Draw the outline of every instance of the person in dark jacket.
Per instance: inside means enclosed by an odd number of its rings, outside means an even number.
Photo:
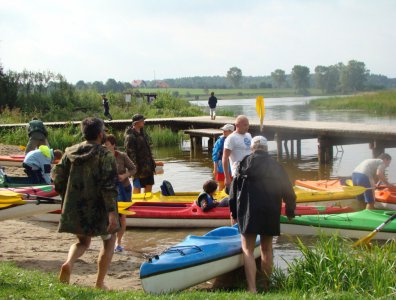
[[[67,259],[61,267],[59,280],[64,283],[69,283],[73,267],[77,259],[83,255],[90,246],[92,237],[100,235],[103,241],[102,247],[98,255],[98,269],[95,288],[106,289],[104,279],[113,256],[116,237],[115,233],[119,230],[120,226],[117,204],[117,168],[115,156],[101,144],[106,140],[104,121],[97,118],[85,118],[81,124],[81,131],[86,141],[66,148],[63,158],[54,168],[52,173],[55,189],[62,197],[62,212],[58,232],[68,232],[76,235],[78,242],[70,246]]]
[[[109,102],[105,94],[102,94],[102,102],[104,110],[104,116],[105,116],[110,120],[108,121],[112,121],[113,118],[112,117],[109,110],[110,109],[109,106]]]
[[[211,92],[211,95],[208,100],[208,103],[210,111],[211,120],[215,120],[216,116],[216,113],[217,99],[214,95],[214,92]]]
[[[140,193],[142,187],[145,193],[152,191],[152,187],[154,184],[155,162],[151,150],[151,142],[149,137],[143,130],[145,122],[144,116],[140,114],[135,114],[132,118],[132,126],[127,128],[124,135],[124,146],[127,154],[131,160],[136,165],[137,170],[134,176],[133,185],[133,194]]]
[[[25,149],[25,155],[29,152],[38,148],[39,146],[44,145],[49,145],[47,138],[48,137],[48,133],[46,128],[43,122],[36,117],[33,117],[31,121],[29,122],[28,127],[28,132],[29,140]]]
[[[261,268],[266,278],[264,289],[268,288],[269,278],[272,272],[273,259],[272,252],[272,244],[273,236],[280,236],[280,218],[282,203],[282,199],[286,205],[286,214],[289,219],[294,218],[294,212],[296,205],[296,196],[287,174],[282,166],[268,155],[267,140],[262,136],[255,136],[251,142],[251,147],[252,153],[244,158],[240,163],[237,169],[236,175],[233,179],[231,186],[229,201],[232,221],[233,224],[238,223],[241,234],[241,240],[244,260],[245,272],[249,291],[255,293],[256,291],[256,267],[254,255],[253,256],[257,234],[260,234],[261,258]]]

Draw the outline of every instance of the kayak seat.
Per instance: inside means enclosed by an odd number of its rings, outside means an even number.
[[[208,232],[208,233],[203,236],[212,236],[223,237],[221,236],[227,237],[237,235],[239,235],[239,231],[237,227],[236,227],[222,226],[224,227],[220,227]]]

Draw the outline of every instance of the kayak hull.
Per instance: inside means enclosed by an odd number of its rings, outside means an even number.
[[[135,203],[126,210],[134,214],[126,215],[126,225],[129,227],[146,227],[169,228],[189,228],[194,227],[207,228],[223,226],[230,224],[230,212],[228,207],[217,207],[212,209],[207,212],[203,212],[195,203]],[[298,205],[295,211],[296,215],[331,213],[340,213],[354,210],[350,207],[338,207],[312,206]],[[37,216],[36,219],[42,221],[55,222],[59,222],[60,216],[60,211],[53,213]],[[285,209],[283,206],[282,213],[285,214]]]
[[[52,185],[33,185],[33,186],[2,188],[0,188],[0,193],[1,195],[1,191],[12,191],[16,193],[33,195],[37,196],[46,197],[54,197],[59,195],[55,190],[54,186]]]
[[[337,233],[344,237],[353,238],[360,238],[367,235],[377,227],[388,219],[394,212],[385,210],[363,210],[363,211],[333,215],[321,215],[301,216],[289,221],[285,217],[281,216],[281,232],[296,235],[317,235],[321,232],[325,232],[330,234]],[[391,222],[384,227],[379,233],[375,235],[374,239],[394,239],[396,236],[396,223]]]
[[[156,294],[162,294],[182,290],[203,282],[243,266],[243,259],[241,245],[240,235],[236,226],[232,227],[222,227],[215,229],[203,236],[188,236],[180,243],[168,249],[158,256],[158,259],[154,258],[150,261],[143,263],[140,268],[140,277],[142,286],[145,292]],[[255,258],[260,257],[259,242],[259,238],[257,238],[254,253]]]
[[[38,205],[31,203],[26,204],[16,205],[8,206],[10,207],[0,209],[0,221],[11,219],[16,219],[24,217],[28,217],[36,215],[45,214],[55,210],[60,209],[60,204],[46,204],[42,203]]]

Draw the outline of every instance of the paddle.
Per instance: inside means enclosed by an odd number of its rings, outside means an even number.
[[[381,224],[379,226],[366,236],[360,239],[353,244],[353,247],[356,247],[362,244],[363,243],[368,244],[373,237],[387,224],[396,218],[396,213],[394,214]]]
[[[264,100],[263,96],[258,96],[256,99],[256,111],[258,115],[260,122],[260,131],[264,130],[263,129],[263,122],[265,113]]]

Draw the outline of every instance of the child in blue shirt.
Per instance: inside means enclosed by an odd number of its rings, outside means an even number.
[[[214,200],[214,195],[217,189],[218,185],[216,181],[214,180],[209,180],[204,183],[203,188],[204,192],[200,193],[196,202],[197,202],[198,207],[199,205],[203,211],[206,212],[215,207],[224,207],[228,206],[228,198],[225,198],[219,202],[215,199]]]

